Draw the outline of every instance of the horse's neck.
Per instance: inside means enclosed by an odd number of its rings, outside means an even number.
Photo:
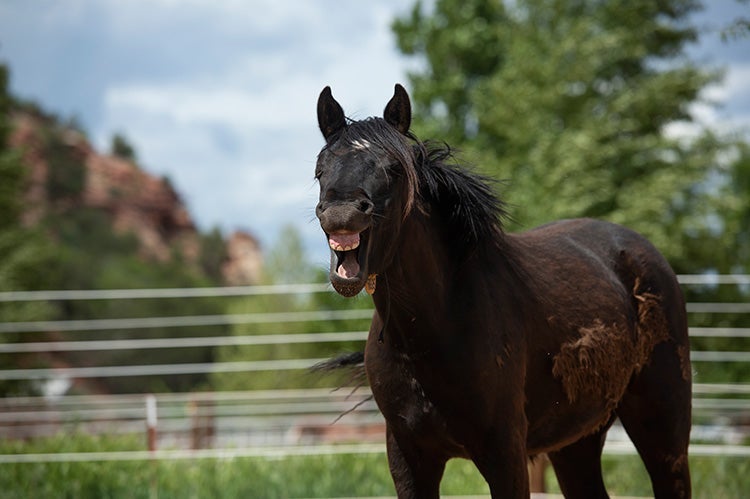
[[[445,235],[432,225],[429,218],[420,214],[420,219],[413,219],[402,228],[402,236],[391,264],[382,275],[377,278],[377,289],[373,297],[378,313],[385,322],[386,328],[391,329],[395,326],[402,327],[411,324],[415,327],[427,324],[446,324],[452,308],[448,302],[460,291],[456,284],[458,265],[452,258],[445,244]]]
[[[514,295],[527,296],[528,292],[519,279],[514,257],[517,252],[511,240],[499,233],[497,240],[485,241],[466,249],[469,253],[458,254],[462,251],[451,238],[453,234],[441,232],[432,217],[421,214],[403,227],[393,262],[377,280],[377,290],[373,296],[379,315],[385,322],[386,329],[401,328],[404,334],[424,333],[426,341],[433,341],[435,334],[461,334],[469,323],[479,326],[484,321],[497,321],[499,311],[511,309],[520,314]]]

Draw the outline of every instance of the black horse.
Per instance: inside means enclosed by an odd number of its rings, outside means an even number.
[[[623,227],[590,219],[564,220],[518,234],[505,233],[501,223],[505,209],[485,180],[453,164],[447,147],[420,142],[409,132],[411,117],[410,97],[399,84],[382,117],[351,122],[326,86],[318,98],[318,122],[327,143],[318,156],[315,175],[321,188],[316,213],[331,248],[330,282],[344,296],[354,296],[366,287],[376,307],[365,351],[365,367],[374,397],[386,420],[388,463],[399,497],[437,497],[446,460],[456,457],[471,458],[489,485],[493,497],[529,497],[527,457],[547,452],[565,497],[587,498],[607,497],[599,464],[606,431],[618,416],[646,465],[656,498],[691,496],[687,451],[691,421],[691,372],[684,300],[672,269],[658,251],[643,237]]]

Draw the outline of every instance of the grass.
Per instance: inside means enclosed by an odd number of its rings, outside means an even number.
[[[290,457],[274,459],[258,458],[207,459],[164,461],[137,461],[0,464],[0,498],[142,498],[146,499],[199,498],[292,498],[374,496],[395,496],[384,454]],[[743,497],[750,488],[750,459],[737,457],[701,457],[691,457],[694,497],[717,499]],[[129,437],[96,437],[80,435],[56,437],[28,442],[0,442],[0,454],[26,453],[115,451],[144,449],[142,439]],[[606,456],[603,463],[608,489],[612,495],[647,496],[652,495],[646,472],[636,456]],[[469,461],[455,460],[449,463],[441,487],[443,495],[488,495],[487,485]],[[553,472],[548,470],[548,484],[552,492],[557,490]]]

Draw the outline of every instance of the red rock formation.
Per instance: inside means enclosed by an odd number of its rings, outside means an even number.
[[[39,129],[37,121],[29,115],[23,114],[16,114],[13,121],[13,130],[9,140],[10,145],[21,150],[23,155],[23,160],[28,169],[27,182],[27,187],[24,200],[25,208],[22,217],[23,225],[32,226],[39,222],[46,210],[47,199],[46,192],[46,182],[48,166],[43,154],[42,140],[39,136]]]
[[[187,263],[198,264],[201,250],[199,233],[179,195],[165,178],[158,178],[142,170],[133,162],[122,158],[98,153],[81,133],[68,129],[62,129],[47,118],[20,112],[13,116],[13,131],[10,138],[11,145],[21,150],[23,162],[29,167],[23,222],[27,225],[36,225],[52,207],[47,191],[50,162],[46,156],[44,130],[54,126],[71,154],[80,159],[85,168],[85,183],[79,199],[74,201],[84,206],[103,210],[111,216],[113,230],[119,234],[132,233],[137,237],[142,257],[162,261],[168,261],[176,250],[181,253]],[[262,258],[257,240],[249,234],[237,232],[227,242],[228,260],[221,266],[226,283],[239,285],[256,283],[259,277]]]
[[[182,203],[179,196],[164,178],[157,178],[143,171],[130,161],[115,157],[91,153],[86,158],[87,177],[82,202],[87,206],[103,209],[112,214],[113,228],[120,233],[134,233],[140,242],[142,254],[160,261],[165,261],[171,258],[172,250],[177,248],[188,262],[195,262],[199,259],[200,249],[197,231],[186,208]]]
[[[257,240],[251,235],[245,232],[237,231],[232,234],[228,240],[226,248],[227,255],[227,259],[222,266],[222,274],[226,283],[230,285],[245,285],[255,283],[259,281],[263,262],[261,249]]]

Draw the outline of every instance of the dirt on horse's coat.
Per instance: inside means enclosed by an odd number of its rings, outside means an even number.
[[[636,335],[635,341],[628,337],[628,331],[614,323],[604,324],[600,318],[595,318],[590,326],[579,327],[580,337],[562,345],[559,353],[554,357],[553,374],[560,379],[570,402],[574,402],[581,391],[607,400],[612,410],[617,405],[623,394],[632,375],[638,373],[643,365],[648,362],[649,356],[655,345],[668,339],[669,331],[658,296],[640,289],[640,280],[636,278],[633,296],[637,303],[637,312],[638,318],[635,329]]]
[[[336,291],[349,298],[366,289],[376,308],[364,352],[364,366],[374,397],[386,421],[386,444],[390,470],[399,498],[439,497],[439,484],[447,461],[455,457],[471,459],[487,482],[493,497],[529,498],[528,456],[546,452],[566,498],[606,498],[600,460],[607,430],[618,417],[645,463],[656,498],[690,498],[690,478],[687,454],[691,421],[691,374],[685,305],[675,274],[661,254],[641,235],[618,225],[590,219],[563,220],[517,234],[505,233],[502,222],[506,209],[486,180],[455,164],[448,147],[418,140],[410,131],[411,107],[407,92],[398,84],[382,118],[349,121],[327,86],[318,99],[318,123],[326,142],[318,157],[315,174],[321,188],[316,213],[331,250],[330,282]],[[362,361],[361,355],[345,358]],[[337,359],[332,366],[348,363]]]

